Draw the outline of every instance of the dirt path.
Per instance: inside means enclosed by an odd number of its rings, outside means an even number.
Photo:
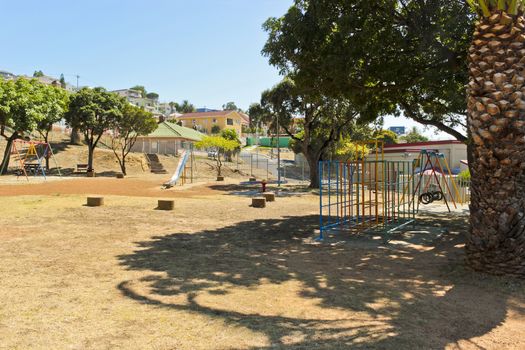
[[[6,185],[0,185],[0,196],[35,195],[78,195],[97,194],[142,197],[188,198],[190,197],[211,195],[221,193],[220,191],[214,190],[205,184],[198,184],[179,186],[169,189],[162,189],[160,179],[150,179],[128,178],[124,179],[108,178],[77,178],[28,184]]]

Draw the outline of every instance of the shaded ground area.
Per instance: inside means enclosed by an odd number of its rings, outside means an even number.
[[[125,349],[133,348],[182,349],[509,349],[525,348],[525,283],[517,280],[487,276],[469,271],[463,267],[463,233],[466,228],[465,215],[435,213],[419,219],[418,223],[392,236],[389,244],[364,236],[346,236],[333,243],[318,244],[313,241],[318,223],[318,197],[308,194],[280,198],[265,209],[249,208],[248,197],[227,195],[226,187],[208,189],[204,197],[190,197],[177,203],[175,212],[154,211],[155,198],[107,197],[107,207],[95,208],[82,207],[84,197],[74,195],[0,197],[9,203],[0,217],[0,274],[2,278],[0,291],[0,349],[22,348]]]

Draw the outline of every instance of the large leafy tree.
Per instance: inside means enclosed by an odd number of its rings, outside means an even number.
[[[421,133],[418,128],[414,126],[407,134],[401,137],[401,139],[402,139],[408,143],[424,142],[429,140],[425,135],[421,134]]]
[[[140,85],[136,85],[130,88],[130,90],[140,91],[139,92],[141,93],[141,97],[146,97],[147,93],[146,88],[144,86]]]
[[[304,155],[308,162],[310,175],[310,188],[317,188],[319,184],[318,162],[322,159],[323,154],[346,132],[350,132],[359,114],[348,100],[338,100],[317,94],[311,90],[305,91],[298,88],[290,78],[286,78],[271,89],[263,92],[261,96],[261,101],[259,105],[252,105],[250,109],[251,117],[268,125],[278,134],[281,132],[277,128],[277,124],[292,138],[295,149]],[[301,133],[294,133],[291,128],[293,124],[293,118],[300,115],[304,117]]]
[[[235,129],[224,129],[220,131],[220,136],[228,140],[236,141],[237,145],[237,146],[234,150],[225,152],[225,159],[230,162],[231,162],[233,156],[241,151],[241,146],[242,144]]]
[[[69,109],[66,115],[66,121],[72,128],[76,128],[83,133],[88,146],[88,171],[93,171],[93,164],[94,152],[97,145],[104,132],[115,127],[118,121],[122,116],[122,110],[126,102],[117,95],[109,92],[102,88],[83,88],[73,95],[69,104]]]
[[[32,132],[37,127],[38,123],[45,119],[46,114],[46,110],[49,106],[46,99],[45,87],[35,79],[30,80],[22,79],[5,81],[0,78],[0,134],[7,142],[0,169],[0,174],[4,174],[9,166],[10,154],[13,142],[17,139],[22,137],[25,133]]]
[[[40,85],[40,89],[42,94],[42,103],[41,108],[42,118],[38,121],[36,129],[37,131],[47,144],[49,141],[49,133],[52,129],[53,124],[58,122],[63,119],[67,110],[69,102],[69,94],[64,89],[49,85]],[[49,157],[46,157],[46,169],[49,170]]]
[[[423,124],[433,126],[465,142],[468,137],[457,129],[465,126],[466,115],[464,86],[467,82],[466,55],[474,20],[464,0],[352,0],[297,0],[285,15],[280,18],[270,18],[264,25],[270,36],[262,52],[285,74],[292,74],[299,87],[314,87],[327,96],[348,98],[366,114],[376,117],[380,114],[403,114]]]
[[[177,109],[178,112],[183,113],[191,113],[196,111],[196,109],[194,105],[192,104],[187,100],[183,100],[182,103],[178,104]]]
[[[141,108],[126,103],[123,107],[121,116],[117,119],[112,140],[112,148],[121,168],[122,173],[126,176],[126,158],[129,153],[135,144],[138,136],[150,134],[152,132],[157,128],[157,123],[152,113],[148,112]]]
[[[231,102],[228,102],[222,106],[223,110],[228,111],[235,111],[239,110],[235,103],[230,101]]]
[[[479,17],[469,52],[469,66],[470,80],[468,87],[469,130],[473,141],[473,154],[470,167],[472,177],[470,214],[471,226],[466,245],[467,261],[474,269],[495,273],[504,273],[525,276],[525,96],[525,79],[523,75],[525,68],[525,1],[521,0],[489,1],[469,0]]]
[[[235,140],[228,139],[221,136],[205,136],[202,140],[197,142],[196,145],[197,148],[206,149],[212,149],[218,152],[215,158],[216,162],[217,175],[218,177],[222,176],[222,168],[223,164],[222,162],[222,158],[225,154],[229,152],[233,152],[240,144]]]

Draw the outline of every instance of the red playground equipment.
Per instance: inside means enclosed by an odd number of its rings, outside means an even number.
[[[460,198],[459,190],[453,177],[450,185],[448,181],[442,181],[442,177],[446,174],[452,174],[444,154],[437,151],[425,150],[421,150],[420,156],[415,163],[420,167],[416,172],[419,178],[412,198],[418,198],[417,211],[419,211],[419,203],[428,204],[434,201],[444,200],[449,213],[451,210],[447,198],[447,194],[450,194],[449,198],[456,209],[457,207],[455,198]],[[426,181],[424,181],[424,176],[426,172],[430,175]]]
[[[18,140],[13,141],[10,152],[10,155],[15,164],[16,168],[15,173],[19,176],[24,175],[29,182],[28,175],[43,176],[46,180],[45,160],[53,158],[59,176],[61,176],[60,168],[59,167],[50,144],[45,142],[28,140],[16,139]]]

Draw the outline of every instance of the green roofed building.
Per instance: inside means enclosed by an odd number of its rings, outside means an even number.
[[[193,143],[201,140],[204,135],[193,129],[184,127],[171,122],[165,121],[158,124],[158,128],[150,134],[146,136],[139,136],[135,144],[132,149],[133,152],[149,153],[156,154],[178,154],[179,150],[190,148]]]

